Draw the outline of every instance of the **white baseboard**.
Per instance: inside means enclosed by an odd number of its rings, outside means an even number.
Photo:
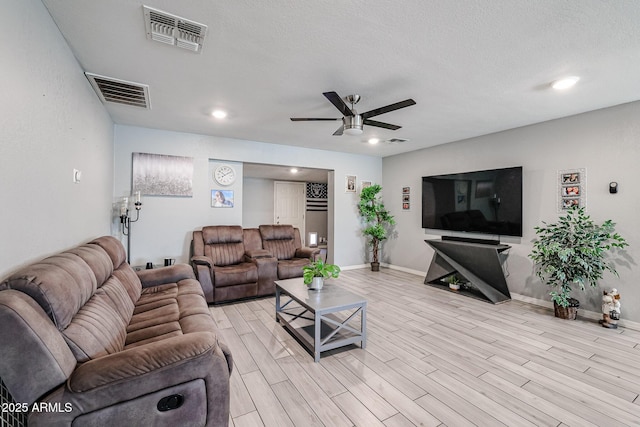
[[[368,264],[361,264],[359,265],[355,265],[340,267],[342,271],[351,270],[361,269],[370,267],[370,265]]]
[[[553,301],[547,301],[515,293],[511,293],[512,299],[547,308],[553,309]],[[390,264],[381,264],[381,266],[419,276],[425,276],[427,272],[407,268]],[[636,322],[628,320],[622,319],[618,321],[618,325],[625,328],[640,331],[640,322]],[[602,313],[590,311],[584,309],[580,309],[579,316],[594,320],[602,319]]]

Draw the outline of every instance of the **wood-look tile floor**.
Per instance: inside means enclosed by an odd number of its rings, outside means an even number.
[[[229,425],[237,427],[258,426],[435,426],[447,427],[470,426],[640,426],[640,332],[628,329],[608,330],[592,320],[579,319],[574,321],[556,319],[550,310],[516,301],[495,305],[422,284],[422,277],[390,269],[375,273],[362,269],[342,272],[336,283],[368,299],[366,350],[355,346],[324,353],[319,363],[275,321],[275,297],[211,307],[221,338],[231,349],[235,364],[231,380],[231,405]]]

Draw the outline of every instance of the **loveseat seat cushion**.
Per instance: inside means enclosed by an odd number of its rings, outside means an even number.
[[[217,287],[221,287],[252,283],[256,283],[258,280],[258,270],[256,264],[249,262],[239,264],[220,267],[221,266],[214,266],[213,271],[214,280]]]
[[[277,270],[278,278],[282,280],[282,279],[286,279],[298,277],[302,277],[302,267],[309,264],[309,258],[296,258],[294,259],[286,260],[282,260],[278,262]]]
[[[287,260],[293,258],[295,255],[296,248],[294,227],[291,225],[260,225],[259,229],[263,242],[263,248],[267,250],[279,260]]]

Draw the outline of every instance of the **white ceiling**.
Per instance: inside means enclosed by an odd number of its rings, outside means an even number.
[[[201,55],[146,39],[142,2],[134,0],[87,1],[83,0],[43,0],[84,71],[150,85],[151,110],[112,104],[106,106],[115,123],[379,156],[386,156],[620,104],[640,99],[640,1],[630,0],[414,0],[393,2],[388,0],[268,0],[194,1],[150,0],[144,4],[209,26]],[[412,97],[418,105],[377,116],[376,120],[403,126],[395,132],[366,125],[363,136],[331,136],[341,122],[290,122],[289,117],[338,117],[342,116],[321,94],[333,90],[343,96],[353,93],[363,96],[357,107],[359,113]],[[550,82],[565,75],[580,75],[580,83],[568,92],[551,91]],[[409,139],[406,143],[369,145],[362,141],[370,137]],[[226,120],[214,120],[209,113],[216,107],[230,112]]]

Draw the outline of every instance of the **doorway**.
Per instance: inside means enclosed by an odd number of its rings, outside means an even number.
[[[306,184],[302,182],[296,182],[274,181],[274,224],[290,224],[299,229],[303,245],[305,245],[306,239],[305,214],[306,201]]]

